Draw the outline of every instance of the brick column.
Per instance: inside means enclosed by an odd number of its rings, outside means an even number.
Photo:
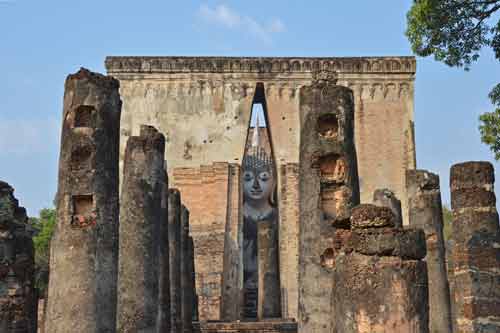
[[[409,226],[415,228],[420,228],[424,230],[426,239],[427,254],[425,260],[427,264],[429,287],[429,327],[431,333],[452,333],[452,323],[450,299],[450,292],[445,257],[445,250],[443,234],[443,220],[440,189],[439,182],[439,176],[424,170],[408,170],[406,173],[406,183],[408,194],[409,218]]]
[[[453,212],[453,263],[454,281],[455,325],[457,332],[500,332],[500,240],[499,219],[496,207],[496,199],[493,186],[494,182],[494,173],[493,166],[487,162],[467,162],[453,165],[451,169],[450,179],[451,193],[451,204]]]
[[[389,208],[366,204],[355,207],[352,211],[352,231],[344,247],[336,257],[334,264],[334,291],[333,295],[335,326],[333,331],[337,333],[387,332],[428,333],[428,296],[426,263],[422,260],[425,256],[425,236],[422,230],[394,228],[395,217]]]
[[[128,140],[124,160],[124,165],[120,211],[119,273],[118,282],[117,329],[120,332],[133,332],[153,330],[156,326],[158,306],[159,284],[159,242],[164,209],[161,208],[162,193],[165,189],[164,153],[165,149],[165,137],[153,127],[143,125],[140,129],[140,136],[131,136]]]
[[[57,201],[57,224],[51,242],[50,275],[46,324],[46,332],[55,333],[80,332],[114,332],[116,323],[116,302],[118,247],[118,219],[119,213],[118,198],[119,174],[118,170],[119,150],[119,136],[121,105],[119,93],[119,82],[112,78],[83,69],[66,78],[63,108],[63,119],[59,165]]]

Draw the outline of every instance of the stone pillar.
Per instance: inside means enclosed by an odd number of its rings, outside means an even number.
[[[128,140],[125,152],[120,214],[119,271],[118,283],[117,330],[121,332],[153,332],[156,326],[158,306],[159,278],[159,244],[160,228],[162,221],[162,210],[161,206],[162,194],[166,183],[164,167],[165,137],[153,127],[142,125],[139,136],[131,136]]]
[[[51,241],[50,270],[46,325],[46,332],[55,333],[80,332],[114,332],[116,323],[118,239],[119,136],[121,103],[119,92],[119,82],[113,78],[81,69],[78,73],[68,76],[65,84],[64,105],[57,196],[57,224]]]
[[[282,315],[283,318],[298,318],[298,305],[299,283],[298,279],[299,263],[299,169],[298,163],[288,163],[280,166],[280,175],[279,184],[280,188],[279,207],[279,236],[280,248],[279,255],[281,287]]]
[[[402,216],[401,201],[395,196],[394,192],[388,189],[375,189],[373,196],[373,203],[377,206],[386,207],[390,208],[395,216],[395,227],[402,227],[403,225],[402,220]]]
[[[446,254],[443,233],[443,220],[440,189],[439,182],[439,176],[424,170],[407,170],[406,175],[406,184],[408,197],[409,217],[409,226],[415,228],[423,229],[426,237],[426,245],[427,253],[425,259],[428,271],[429,305],[429,328],[431,333],[452,333],[452,324],[449,286],[445,258]]]
[[[279,269],[279,252],[278,233],[277,226],[274,221],[262,220],[257,225],[258,231],[257,240],[258,256],[257,254],[258,266],[258,298],[257,315],[258,319],[273,318],[281,318],[281,312],[280,282]]]
[[[180,238],[181,250],[180,257],[181,291],[181,310],[182,332],[192,332],[192,295],[193,291],[191,288],[191,274],[190,269],[189,228],[189,211],[183,204],[181,207],[181,230]]]
[[[190,295],[191,299],[187,301],[192,305],[191,306],[191,323],[198,320],[198,298],[196,295],[196,280],[194,266],[194,246],[193,237],[189,236],[188,245],[188,271],[190,275],[189,278],[189,288],[191,291]]]
[[[355,207],[352,211],[352,232],[343,249],[335,258],[334,269],[334,318],[336,318],[334,333],[359,333],[363,332],[378,333],[389,332],[428,333],[428,296],[426,263],[422,260],[425,256],[425,236],[423,230],[394,228],[395,217],[389,208],[366,204]]]
[[[158,246],[159,258],[159,295],[158,304],[157,327],[157,332],[170,332],[170,286],[169,263],[168,211],[168,198],[169,194],[168,187],[168,177],[165,171],[165,177],[166,181],[162,190],[162,198],[161,202],[162,218],[160,222],[159,242]]]
[[[455,293],[454,288],[454,272],[453,253],[454,243],[452,237],[450,237],[447,242],[445,247],[446,249],[446,257],[447,275],[449,284],[450,298],[450,309],[452,324],[452,332],[456,332],[456,323],[455,319],[456,317],[455,313],[456,313],[455,307],[454,296]]]
[[[359,203],[359,190],[356,155],[354,144],[354,102],[352,90],[336,85],[327,76],[324,81],[319,75],[311,86],[302,87],[300,91],[300,113],[301,123],[299,181],[300,202],[299,261],[299,327],[301,332],[331,332],[332,301],[332,270],[322,265],[321,257],[326,249],[330,248],[333,240],[334,227],[348,228],[351,207]]]
[[[229,170],[228,189],[227,214],[224,239],[224,252],[222,282],[221,315],[221,319],[227,321],[234,321],[240,319],[240,311],[242,287],[242,253],[240,244],[242,236],[243,216],[241,207],[243,197],[241,185],[241,174],[240,166],[235,164],[229,164]]]
[[[169,238],[170,290],[170,311],[171,309],[170,319],[171,333],[177,333],[182,332],[181,309],[181,274],[180,259],[181,245],[180,241],[181,229],[181,199],[180,192],[176,189],[169,189],[168,208],[168,230]]]
[[[0,251],[1,255],[0,270],[0,332],[11,333],[32,333],[37,331],[37,293],[34,287],[34,250],[32,238],[33,230],[29,224],[25,209],[18,206],[18,200],[13,196],[14,189],[7,183],[0,181]]]
[[[496,199],[494,191],[494,173],[493,166],[487,162],[467,162],[453,165],[450,172],[451,202],[453,214],[453,246],[455,322],[457,332],[500,332],[500,240],[499,219],[496,207]]]

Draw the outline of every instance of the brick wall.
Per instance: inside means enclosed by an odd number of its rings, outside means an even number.
[[[200,320],[218,320],[220,316],[221,286],[223,268],[224,238],[228,201],[229,163],[215,163],[197,168],[173,168],[173,187],[180,190],[183,202],[190,212],[190,230],[194,243],[196,286],[199,302],[198,308]]]

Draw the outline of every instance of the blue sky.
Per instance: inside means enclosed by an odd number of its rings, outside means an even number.
[[[201,55],[254,56],[364,56],[411,55],[411,50],[404,34],[406,24],[405,15],[411,4],[411,0],[307,1],[135,1],[126,0],[116,1],[70,1],[0,0],[0,178],[15,187],[17,196],[31,215],[37,215],[40,208],[51,206],[56,191],[60,124],[64,78],[82,66],[104,73],[104,58],[108,55]],[[418,167],[440,173],[444,201],[449,202],[448,176],[450,164],[467,160],[493,160],[488,148],[481,143],[477,128],[479,114],[492,109],[486,95],[500,77],[500,67],[488,50],[469,72],[448,67],[429,58],[417,60],[415,96],[416,142]]]

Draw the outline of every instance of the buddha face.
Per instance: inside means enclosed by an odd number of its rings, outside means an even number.
[[[244,196],[245,200],[257,203],[265,203],[270,201],[269,199],[274,189],[274,178],[271,172],[267,170],[259,170],[251,169],[249,170],[245,170],[243,176],[243,186]]]

